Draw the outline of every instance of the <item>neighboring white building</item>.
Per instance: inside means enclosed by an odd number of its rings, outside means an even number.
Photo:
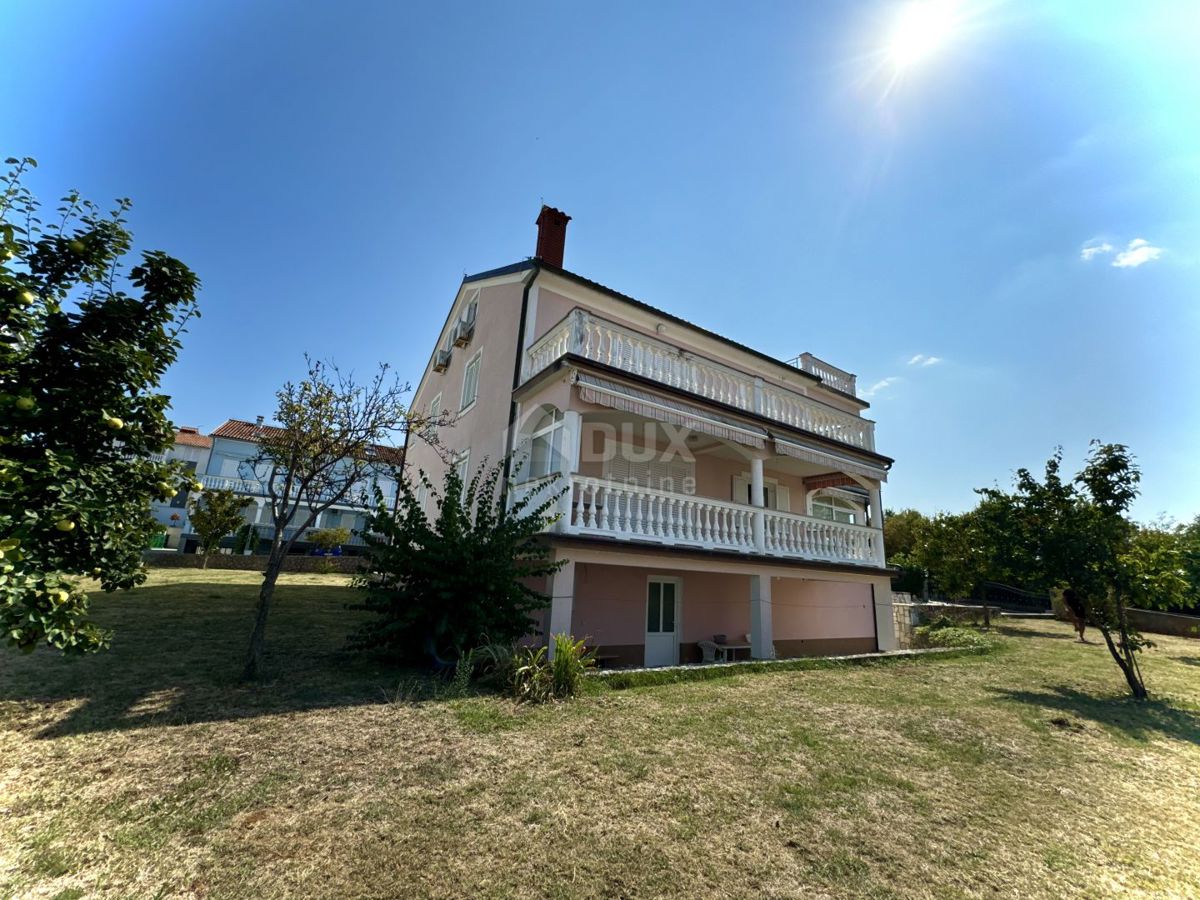
[[[268,540],[273,527],[271,510],[265,482],[256,476],[249,463],[258,453],[256,435],[264,429],[273,428],[260,418],[255,422],[230,419],[213,431],[209,437],[211,444],[204,466],[197,469],[198,480],[207,489],[229,489],[252,500],[246,511],[246,520],[257,527],[261,543]],[[358,533],[365,527],[368,515],[367,507],[377,486],[389,508],[395,504],[397,487],[393,471],[398,469],[403,458],[402,451],[395,448],[378,445],[372,448],[379,465],[368,467],[366,479],[345,502],[336,504],[322,514],[310,530],[341,527],[351,531],[352,536],[345,546],[350,547],[362,546],[363,542]],[[305,535],[301,535],[297,547],[303,551]],[[297,515],[297,521],[303,521],[304,510]]]
[[[154,459],[160,461],[178,461],[183,463],[186,470],[194,474],[207,471],[212,443],[212,438],[202,435],[197,427],[182,427],[177,430],[172,448]],[[181,491],[169,500],[165,501],[154,500],[152,504],[152,513],[156,520],[167,527],[167,547],[179,547],[179,537],[190,532],[188,513],[189,491]]]

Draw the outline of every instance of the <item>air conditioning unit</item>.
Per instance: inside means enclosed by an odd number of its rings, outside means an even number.
[[[462,347],[466,347],[473,336],[475,325],[473,315],[471,321],[463,321],[459,322],[455,329],[453,342],[455,346]]]
[[[453,342],[455,346],[464,347],[468,345],[474,333],[477,307],[477,302],[473,301],[467,305],[461,320],[457,324],[455,328]]]
[[[435,354],[433,368],[435,372],[444,372],[449,366],[451,358],[451,351],[438,349]]]

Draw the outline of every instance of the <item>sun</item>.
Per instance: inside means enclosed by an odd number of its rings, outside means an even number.
[[[926,59],[949,41],[959,26],[958,4],[952,0],[911,0],[900,8],[888,40],[886,52],[887,58],[896,69],[905,69]]]

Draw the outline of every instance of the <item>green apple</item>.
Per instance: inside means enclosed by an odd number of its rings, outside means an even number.
[[[59,605],[66,602],[70,597],[69,591],[62,589],[58,589],[49,593],[51,598]]]
[[[124,426],[123,420],[119,418],[111,416],[106,416],[103,423],[113,430],[121,430]]]
[[[35,402],[33,398],[29,396],[22,396],[17,398],[15,404],[18,409],[25,411],[33,409],[35,405]]]
[[[194,481],[191,485],[191,489],[194,491],[199,492],[203,490],[204,486],[200,481]]]
[[[56,529],[62,532],[70,532],[74,530],[76,526],[74,521],[67,519],[60,519],[55,524]]]
[[[33,292],[29,290],[25,290],[19,295],[19,299],[22,305],[31,305],[37,299],[37,295]]]
[[[84,242],[75,238],[67,243],[72,252],[82,255],[86,249]]]
[[[169,482],[164,481],[159,483],[158,486],[160,495],[167,497],[172,497],[177,491],[174,485]]]

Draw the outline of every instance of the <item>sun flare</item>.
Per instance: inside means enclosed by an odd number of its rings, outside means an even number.
[[[898,69],[905,69],[929,57],[950,40],[959,26],[958,4],[950,0],[912,0],[900,8],[887,43],[887,58]]]

